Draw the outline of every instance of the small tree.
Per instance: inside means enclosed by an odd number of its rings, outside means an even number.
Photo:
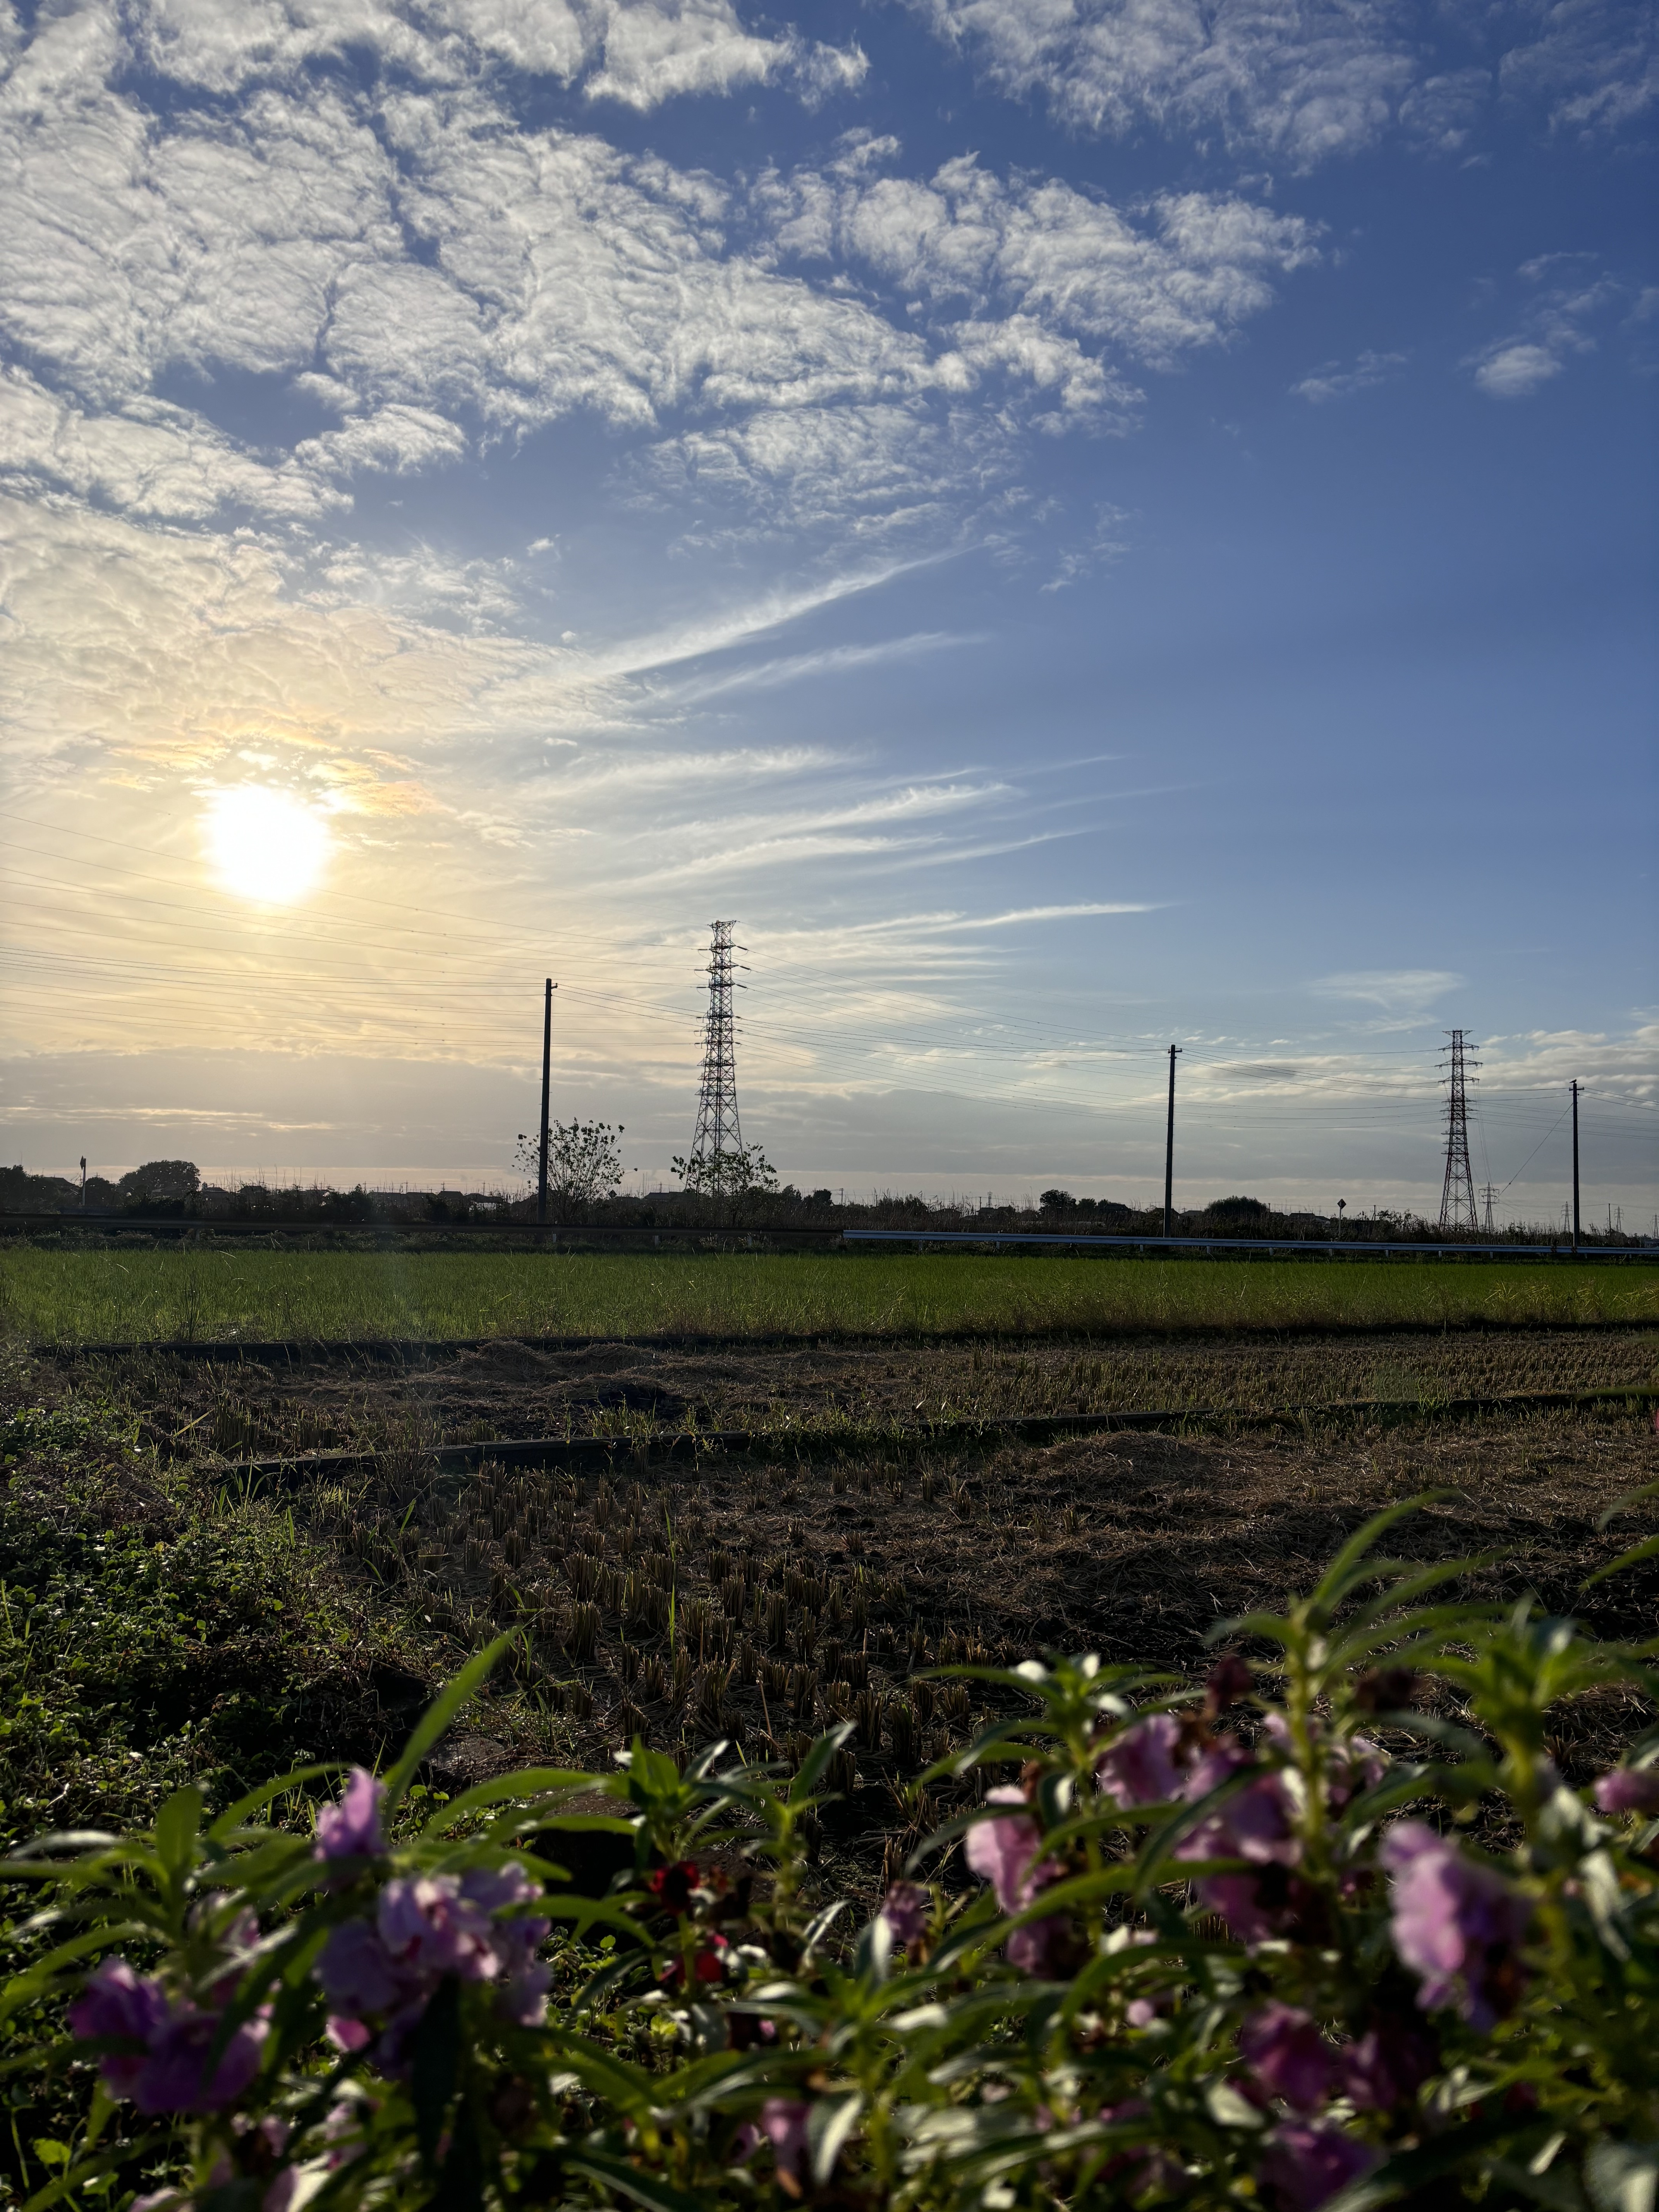
[[[689,1160],[675,1156],[672,1166],[688,1190],[708,1197],[732,1199],[775,1193],[778,1188],[778,1177],[758,1145],[719,1151]]]
[[[619,1142],[624,1125],[574,1121],[550,1123],[548,1133],[548,1186],[562,1206],[586,1206],[612,1196],[620,1185],[623,1173]],[[539,1139],[535,1133],[519,1133],[514,1157],[514,1165],[533,1185],[539,1182]]]
[[[118,1197],[126,1203],[153,1204],[186,1200],[196,1194],[201,1181],[196,1164],[182,1160],[159,1160],[143,1164],[121,1177],[116,1188]]]

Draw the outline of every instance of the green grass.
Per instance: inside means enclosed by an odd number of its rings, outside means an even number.
[[[1538,1326],[1659,1321],[1659,1271],[1632,1266],[1416,1261],[1255,1261],[915,1255],[692,1256],[142,1251],[76,1253],[20,1249],[0,1256],[0,1322],[33,1344],[222,1339],[343,1340],[530,1335],[620,1337],[999,1334],[1464,1325],[1474,1322]]]

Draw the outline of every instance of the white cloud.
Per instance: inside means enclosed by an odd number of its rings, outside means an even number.
[[[1395,126],[1429,151],[1461,152],[1499,88],[1511,105],[1525,104],[1558,130],[1611,133],[1632,125],[1659,99],[1659,31],[1646,0],[1502,0],[1491,9],[1444,13],[1427,38],[1419,15],[1399,0],[911,0],[940,36],[963,52],[986,81],[1014,99],[1040,97],[1069,129],[1126,137],[1149,122],[1160,128],[1206,135],[1218,128],[1235,146],[1262,149],[1299,167],[1364,149]],[[1429,55],[1453,64],[1425,73]]]
[[[1503,344],[1486,356],[1475,369],[1475,383],[1490,396],[1508,398],[1528,397],[1562,373],[1563,362],[1549,348],[1533,343],[1518,341]]]
[[[997,179],[969,155],[945,162],[929,181],[868,175],[864,161],[849,175],[807,172],[764,179],[755,196],[782,252],[804,261],[843,258],[865,264],[905,296],[963,319],[941,325],[957,333],[964,358],[1000,329],[1016,356],[1030,333],[1041,333],[1050,353],[1031,356],[1028,374],[1060,387],[1090,367],[1079,354],[1054,350],[1056,339],[1070,336],[1114,346],[1154,367],[1167,367],[1189,348],[1216,343],[1273,299],[1273,280],[1319,259],[1316,226],[1230,196],[1164,194],[1135,216],[1057,179]]]
[[[1586,326],[1623,295],[1622,288],[1609,279],[1581,274],[1582,256],[1550,254],[1524,264],[1519,273],[1529,284],[1540,285],[1552,275],[1568,278],[1541,290],[1516,331],[1498,339],[1469,359],[1477,386],[1489,396],[1504,399],[1528,398],[1560,374],[1571,356],[1594,351],[1596,341]]]
[[[745,31],[729,0],[666,0],[666,4],[639,4],[639,0],[586,0],[590,46],[603,52],[603,65],[584,84],[589,100],[612,99],[646,110],[676,94],[733,92],[740,87],[781,78],[793,82],[811,104],[858,86],[867,70],[867,60],[855,44],[846,51],[805,41],[793,32],[781,38],[762,38]]]
[[[1094,902],[1019,908],[982,917],[960,916],[941,921],[931,925],[943,932],[975,932],[1059,920],[1152,912],[1158,909],[1152,904],[1129,902]]]
[[[1006,530],[1026,431],[1127,428],[1142,398],[1122,364],[1168,369],[1192,349],[1224,343],[1317,252],[1312,226],[1237,198],[1182,193],[1127,210],[1053,179],[998,177],[963,158],[923,181],[882,173],[892,144],[849,136],[829,170],[766,174],[752,192],[571,131],[521,129],[479,73],[480,41],[568,43],[558,12],[452,9],[443,36],[395,10],[234,9],[216,0],[161,0],[134,19],[149,61],[212,90],[240,83],[240,102],[185,100],[153,112],[131,87],[118,20],[102,11],[45,20],[0,95],[0,166],[11,219],[0,235],[0,329],[65,418],[30,430],[32,465],[49,481],[151,514],[204,516],[222,502],[297,520],[338,504],[362,472],[408,472],[459,459],[479,436],[523,434],[581,409],[654,442],[623,469],[634,490],[715,501],[708,537],[821,530],[909,538]],[[162,378],[212,380],[223,370],[281,378],[342,421],[283,453],[250,451],[201,416],[150,398]],[[610,7],[600,41],[619,70],[732,66],[754,43],[725,0],[689,0],[680,9]],[[360,38],[409,67],[373,92],[309,64]],[[409,81],[436,71],[434,38],[454,83]]]
[[[1374,1005],[1393,1015],[1422,1011],[1466,981],[1453,971],[1406,969],[1382,971],[1351,971],[1328,975],[1310,984],[1309,988],[1317,995]]]
[[[133,515],[180,520],[204,520],[228,503],[246,506],[268,517],[310,521],[345,503],[342,495],[295,459],[274,464],[246,452],[196,415],[160,401],[137,395],[116,410],[94,414],[52,393],[21,368],[0,368],[0,473],[17,488],[64,489],[113,505]]]
[[[1211,7],[1191,0],[923,0],[924,10],[940,35],[963,48],[990,82],[1013,97],[1042,96],[1065,125],[1094,133],[1126,134],[1145,122],[1200,131],[1220,126],[1238,141],[1262,145],[1298,165],[1358,149],[1380,136],[1415,73],[1401,9],[1380,0],[1219,0]]]
[[[1336,362],[1328,362],[1291,386],[1293,393],[1319,405],[1368,389],[1389,380],[1407,359],[1406,354],[1365,349],[1360,353],[1352,365],[1346,367]]]
[[[1659,18],[1640,0],[1597,0],[1595,4],[1560,0],[1531,15],[1539,34],[1522,38],[1502,57],[1500,84],[1510,99],[1545,106],[1554,130],[1589,137],[1616,132],[1637,122],[1659,100]]]
[[[420,83],[457,87],[492,65],[580,86],[586,96],[648,110],[677,95],[731,94],[744,87],[773,81],[792,87],[810,105],[860,83],[868,64],[856,45],[841,50],[806,40],[792,29],[773,37],[749,33],[729,0],[431,0],[424,6],[392,0],[138,0],[131,15],[135,40],[148,66],[176,82],[220,94],[290,82],[311,64],[341,60],[352,50],[371,49]]]

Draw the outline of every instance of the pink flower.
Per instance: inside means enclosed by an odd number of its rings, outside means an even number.
[[[362,2051],[372,2039],[362,2023],[366,2017],[386,2016],[386,2024],[374,2057],[384,2071],[396,2071],[427,2002],[446,1974],[472,1982],[500,1981],[496,2008],[501,2017],[519,2026],[536,2026],[544,2018],[551,1972],[535,1959],[551,1923],[515,1910],[541,1897],[541,1890],[516,1863],[495,1870],[472,1869],[462,1876],[410,1877],[387,1883],[380,1894],[375,1918],[348,1921],[331,1930],[314,1969],[332,2010],[326,2032],[337,2050]]]
[[[1237,1654],[1224,1655],[1213,1667],[1206,1680],[1206,1712],[1213,1719],[1249,1697],[1254,1687],[1254,1672],[1249,1662]]]
[[[385,1848],[379,1812],[385,1792],[384,1785],[362,1766],[353,1766],[338,1804],[323,1808],[317,1816],[314,1856],[320,1860],[380,1855]]]
[[[1290,1800],[1280,1772],[1266,1766],[1195,1826],[1176,1847],[1175,1856],[1184,1861],[1237,1858],[1268,1869],[1290,1869],[1298,1862],[1301,1848],[1291,1826]],[[1206,1908],[1222,1915],[1242,1942],[1253,1944],[1282,1930],[1295,1914],[1290,1887],[1279,1877],[1267,1891],[1258,1876],[1244,1872],[1203,1878],[1196,1887]],[[1189,1770],[1181,1793],[1190,1802],[1198,1802],[1251,1764],[1249,1753],[1233,1738],[1222,1738]]]
[[[1435,2069],[1435,2052],[1424,2037],[1407,2023],[1395,2019],[1384,2019],[1338,2052],[1343,2090],[1358,2110],[1388,2111],[1411,2098]]]
[[[242,2094],[258,2070],[266,2031],[264,2016],[246,2021],[233,2032],[210,2075],[208,2061],[220,2029],[219,2014],[189,2008],[179,2010],[152,2038],[149,2057],[139,2071],[128,2094],[139,2112],[146,2115],[185,2112],[199,2114],[222,2109]]]
[[[501,1964],[488,1909],[464,1894],[460,1878],[452,1875],[417,1875],[389,1881],[380,1893],[376,1916],[377,1933],[396,1965],[424,1979],[454,1972],[461,1980],[479,1981],[493,1978]]]
[[[1369,2146],[1337,2130],[1291,2123],[1272,2130],[1260,2165],[1260,2176],[1287,2212],[1316,2212],[1316,2208],[1369,2170],[1376,2161],[1378,2154]]]
[[[146,2116],[172,2112],[203,2112],[221,2109],[239,2096],[258,2072],[266,2030],[266,2016],[263,2012],[234,2031],[210,2074],[207,2064],[219,2032],[220,2014],[170,2001],[158,1981],[137,1975],[126,1961],[117,1959],[105,1961],[88,1979],[85,1990],[68,2013],[72,2032],[85,2040],[121,2038],[143,2045],[142,2051],[110,2055],[100,2062],[100,2075],[113,2094],[129,2099]]]
[[[1042,1845],[1041,1832],[1028,1811],[976,1821],[967,1832],[965,1855],[970,1869],[993,1887],[1000,1912],[1015,1913],[1029,1904],[1046,1881],[1052,1880],[1060,1869],[1054,1863],[1036,1865]],[[988,1792],[988,1802],[1025,1805],[1024,1795],[1016,1787],[1007,1784]]]
[[[1063,1916],[1055,1915],[1013,1929],[1007,1940],[1005,1953],[1011,1965],[1021,1972],[1035,1975],[1048,1974],[1059,1966],[1069,1935],[1068,1923]]]
[[[799,2177],[807,2158],[810,2107],[805,2101],[774,2097],[763,2103],[759,2118],[760,2133],[772,2143],[778,2171]]]
[[[885,1923],[891,1942],[906,1949],[927,1931],[932,1911],[932,1897],[926,1887],[902,1880],[890,1886],[881,1908],[880,1917]]]
[[[1275,2001],[1260,2008],[1243,2022],[1238,2039],[1241,2053],[1263,2087],[1299,2112],[1311,2112],[1324,2101],[1328,2091],[1334,2054],[1310,2015],[1302,2009]]]
[[[1376,1787],[1387,1771],[1389,1763],[1387,1754],[1370,1739],[1358,1735],[1352,1737],[1341,1751],[1332,1756],[1328,1787],[1332,1807],[1340,1809],[1355,1796]]]
[[[1396,1953],[1421,1978],[1418,2003],[1427,2011],[1455,2002],[1462,2016],[1480,2030],[1487,2028],[1513,2003],[1519,1970],[1516,1954],[1532,1919],[1532,1904],[1493,1870],[1470,1860],[1421,1821],[1404,1820],[1384,1837],[1379,1856],[1394,1877],[1392,1934]]]
[[[1101,1753],[1094,1769],[1099,1786],[1123,1808],[1173,1801],[1180,1792],[1182,1778],[1175,1756],[1181,1737],[1180,1723],[1172,1714],[1159,1712],[1126,1729]]]
[[[82,1996],[69,2008],[68,2019],[73,2034],[84,2040],[125,2039],[145,2047],[143,2051],[106,2056],[99,2069],[110,2092],[117,2097],[131,2097],[135,2081],[147,2061],[148,2045],[169,2017],[170,2005],[159,1981],[138,1976],[125,1959],[107,1959],[89,1976]]]
[[[1607,1814],[1635,1814],[1648,1817],[1659,1811],[1659,1768],[1620,1766],[1600,1777],[1594,1786],[1594,1798],[1598,1809]]]
[[[367,1920],[355,1918],[331,1929],[313,1969],[333,2010],[356,2017],[391,2010],[410,1994],[411,1978],[401,1969],[373,1926]]]

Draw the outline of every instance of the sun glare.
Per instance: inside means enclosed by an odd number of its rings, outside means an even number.
[[[304,802],[283,792],[257,786],[246,786],[219,791],[210,799],[205,818],[208,846],[214,867],[224,888],[243,899],[270,904],[289,904],[304,896],[314,885],[330,854],[331,841],[324,819]]]

